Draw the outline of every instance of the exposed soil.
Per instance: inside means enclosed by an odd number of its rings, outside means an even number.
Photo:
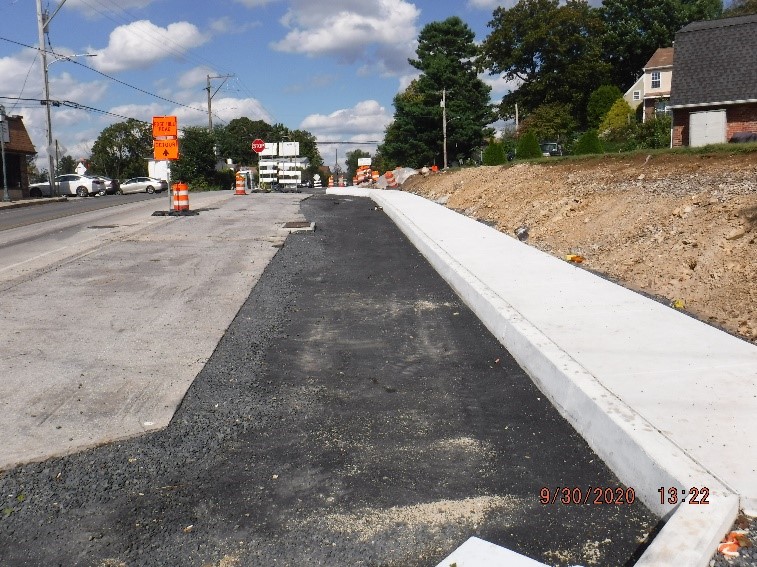
[[[696,317],[757,344],[757,158],[757,152],[748,153],[698,154],[669,153],[617,155],[465,169],[409,178],[402,188],[441,203],[492,225],[512,236],[519,227],[528,227],[528,243],[561,259],[572,253],[584,257],[584,267],[606,275],[626,287],[657,297]]]

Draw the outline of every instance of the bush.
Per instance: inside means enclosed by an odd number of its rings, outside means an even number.
[[[600,126],[599,131],[602,132],[602,137],[606,139],[613,140],[626,139],[628,136],[628,129],[635,124],[635,117],[634,112],[623,98],[619,98],[612,106],[603,119]]]
[[[668,115],[663,115],[646,120],[647,121],[637,125],[634,134],[633,139],[635,143],[635,149],[653,149],[668,148],[670,145],[670,131],[672,124],[672,118]]]
[[[527,131],[519,139],[516,148],[516,154],[519,159],[529,159],[542,157],[541,149],[538,141],[534,133]]]
[[[492,142],[484,149],[483,156],[483,165],[501,165],[507,162],[504,146],[501,142]]]
[[[591,128],[595,128],[599,127],[603,117],[607,114],[618,99],[623,97],[619,87],[612,85],[603,85],[591,93],[587,105],[587,120],[588,124]]]
[[[596,130],[590,129],[580,136],[573,148],[573,153],[577,155],[596,154],[600,154],[604,152],[604,149],[602,143],[599,138]]]

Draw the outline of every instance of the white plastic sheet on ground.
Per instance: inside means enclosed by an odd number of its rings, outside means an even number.
[[[418,171],[412,168],[398,168],[392,171],[392,172],[398,184],[402,184],[410,177],[418,173]],[[387,182],[385,176],[381,175],[376,183],[375,187],[379,189],[387,189]]]

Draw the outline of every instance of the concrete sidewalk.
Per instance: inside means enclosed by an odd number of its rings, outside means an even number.
[[[706,565],[740,508],[750,515],[757,515],[757,446],[752,432],[757,428],[757,347],[543,252],[476,221],[420,197],[404,192],[348,188],[328,190],[328,194],[370,196],[394,221],[504,345],[561,412],[613,470],[653,510],[669,521],[637,565]]]

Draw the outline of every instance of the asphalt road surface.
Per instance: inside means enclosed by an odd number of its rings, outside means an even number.
[[[101,197],[69,197],[66,201],[46,203],[44,205],[16,208],[0,209],[0,231],[52,220],[111,207],[148,200],[156,200],[156,209],[169,209],[168,193],[164,193],[150,194],[108,195]]]
[[[631,565],[658,521],[642,504],[584,504],[540,503],[541,489],[617,487],[619,482],[533,385],[523,371],[371,200],[316,196],[301,203],[305,218],[318,223],[316,232],[292,235],[270,264],[186,396],[170,425],[163,431],[3,472],[0,479],[0,565],[185,566],[310,565],[433,566],[473,534],[551,565]]]

